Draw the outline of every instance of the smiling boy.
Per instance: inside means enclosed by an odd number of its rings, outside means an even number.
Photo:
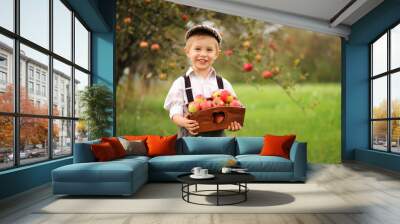
[[[225,89],[232,93],[232,95],[236,96],[231,84],[225,79],[217,75],[216,71],[212,66],[215,61],[221,52],[220,47],[222,39],[218,31],[213,27],[205,25],[196,25],[188,30],[185,36],[186,44],[184,49],[187,57],[190,61],[190,66],[184,75],[181,76],[174,81],[165,99],[164,108],[169,111],[169,115],[172,121],[179,127],[178,138],[186,136],[194,136],[198,135],[205,136],[215,136],[213,137],[225,136],[224,130],[218,131],[199,133],[196,131],[199,127],[199,123],[186,117],[187,113],[187,104],[193,101],[193,96],[202,95],[207,98],[211,97],[212,93],[219,89]],[[241,130],[240,124],[235,121],[229,125],[228,130],[233,131]]]

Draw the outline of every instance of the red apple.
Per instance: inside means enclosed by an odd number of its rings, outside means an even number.
[[[231,94],[228,90],[222,90],[221,93],[220,98],[226,103],[230,103],[233,99],[233,98]]]
[[[233,55],[233,50],[229,49],[227,50],[225,50],[224,53],[226,56],[230,56]]]
[[[222,114],[218,114],[214,116],[214,122],[218,124],[222,122],[224,120],[225,116]]]
[[[233,100],[230,104],[230,106],[235,107],[241,107],[242,105],[239,100]]]
[[[264,70],[266,71],[263,71],[262,75],[264,79],[268,79],[272,77],[273,77],[274,74],[270,71],[268,70]]]
[[[184,14],[182,16],[181,14],[181,19],[186,22],[188,21],[189,17],[188,15]]]
[[[220,106],[224,106],[225,104],[223,100],[219,97],[215,97],[213,100],[213,105],[216,107]]]
[[[195,99],[194,97],[194,102],[200,103],[206,100],[204,96],[200,94],[198,95],[196,95]]]
[[[188,110],[190,113],[194,113],[200,110],[201,108],[199,103],[192,101],[194,102],[190,102],[188,106]]]
[[[160,45],[156,43],[155,43],[151,45],[151,50],[154,51],[158,51],[160,49]]]
[[[247,72],[249,72],[253,70],[253,65],[250,63],[245,63],[243,66],[243,70]]]
[[[212,107],[212,102],[208,100],[206,100],[200,103],[201,110],[205,110]]]

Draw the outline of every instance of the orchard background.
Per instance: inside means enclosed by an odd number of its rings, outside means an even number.
[[[164,100],[169,88],[174,80],[185,72],[188,66],[188,61],[183,51],[184,43],[184,35],[187,29],[195,24],[210,24],[220,30],[223,38],[221,53],[214,66],[219,74],[231,82],[239,99],[246,107],[246,114],[244,126],[239,132],[225,132],[231,136],[262,136],[266,134],[296,134],[299,141],[308,142],[308,160],[314,163],[340,163],[341,132],[340,127],[341,114],[340,63],[340,38],[322,34],[225,14],[176,4],[159,0],[117,0],[117,45],[117,135],[152,134],[171,135],[176,133],[177,128],[169,119],[168,112],[163,109]]]

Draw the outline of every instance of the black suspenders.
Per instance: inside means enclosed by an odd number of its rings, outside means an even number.
[[[186,76],[185,74],[183,75],[185,82],[185,90],[188,101],[188,103],[192,102],[194,100],[193,95],[193,93],[189,76]],[[216,77],[217,81],[218,88],[220,89],[224,89],[223,82],[222,78],[221,77],[217,75]]]

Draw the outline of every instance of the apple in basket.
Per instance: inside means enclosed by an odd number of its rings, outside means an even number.
[[[188,106],[188,110],[190,113],[194,113],[202,109],[201,108],[201,107],[199,103],[194,101],[192,102],[190,102]]]

